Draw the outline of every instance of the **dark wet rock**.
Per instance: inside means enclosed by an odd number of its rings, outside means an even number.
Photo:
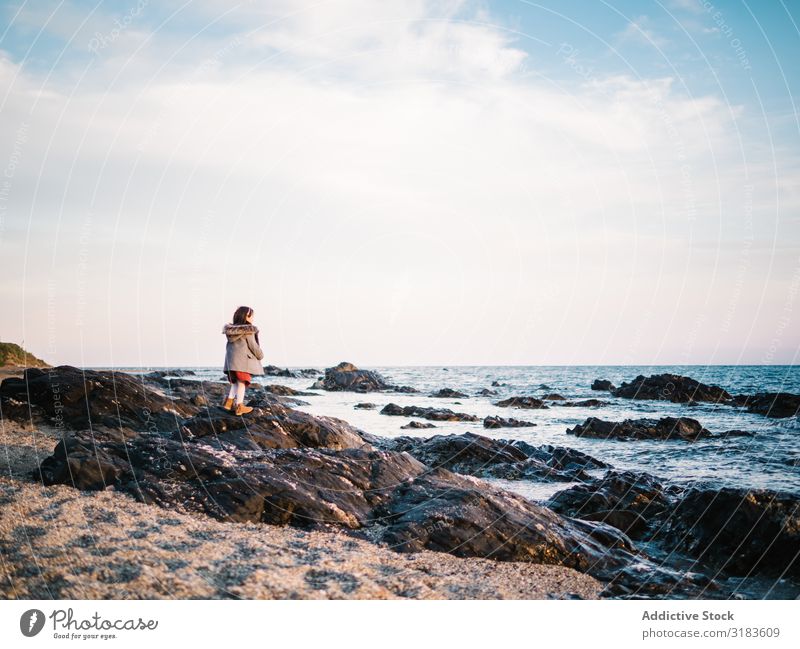
[[[388,389],[393,392],[402,393],[412,394],[419,393],[417,389],[410,386],[392,386]]]
[[[297,378],[314,377],[320,374],[320,371],[312,368],[305,369],[291,370],[287,368],[282,368],[272,365],[263,366],[265,376],[281,377],[288,378]]]
[[[194,376],[197,374],[192,370],[176,368],[174,369],[154,370],[145,374],[145,378],[156,379],[170,377],[179,377]]]
[[[548,409],[548,406],[541,400],[537,398],[528,396],[515,396],[495,403],[496,406],[501,407],[511,407],[529,409]]]
[[[558,404],[559,405],[569,407],[602,407],[607,406],[610,402],[591,398],[593,399],[589,399],[577,401],[565,401]]]
[[[94,442],[89,433],[75,433],[57,446],[53,455],[41,464],[41,476],[44,484],[69,483],[81,489],[99,489],[112,485],[144,502],[203,513],[222,520],[262,522],[316,527],[331,523],[357,528],[370,522],[373,508],[391,496],[398,484],[424,472],[426,468],[408,455],[359,449],[278,449],[251,454],[222,452],[204,443],[187,443],[147,434],[140,435],[127,443]]]
[[[476,392],[477,396],[495,396],[498,394],[497,391],[486,388],[484,388]]]
[[[390,386],[379,373],[369,370],[360,370],[351,363],[343,362],[335,367],[326,369],[324,378],[322,382],[322,388],[329,391],[345,391],[366,392],[387,390]]]
[[[208,399],[204,394],[197,393],[190,398],[192,404],[198,407],[207,407],[209,404]]]
[[[297,390],[286,386],[274,384],[263,385],[263,390],[270,393],[282,396],[319,396],[314,393]]]
[[[585,470],[592,468],[605,468],[606,464],[576,450],[548,445],[536,447],[520,441],[498,440],[471,433],[458,435],[437,435],[429,438],[399,437],[379,442],[381,448],[408,453],[425,464],[436,468],[441,467],[460,474],[490,478],[569,481],[591,479]]]
[[[669,440],[676,439],[690,442],[713,435],[696,420],[685,417],[676,418],[672,417],[666,417],[659,419],[627,419],[622,422],[611,422],[599,419],[595,417],[589,417],[584,423],[567,430],[567,434],[600,439],[637,440]]]
[[[400,429],[426,429],[435,428],[436,426],[428,422],[411,421],[407,424],[401,426]]]
[[[258,408],[244,417],[219,409],[201,413],[184,421],[176,438],[193,439],[206,438],[209,443],[217,445],[225,443],[248,450],[303,447],[341,449],[366,447],[367,443],[358,431],[347,422],[331,417],[316,416],[279,405],[273,405],[268,408]]]
[[[540,384],[539,387],[540,390],[549,390],[552,388],[548,385],[546,384]]]
[[[436,392],[429,395],[434,398],[466,398],[470,395],[448,388],[443,388]]]
[[[294,378],[297,376],[287,368],[282,368],[272,365],[263,366],[264,375],[278,377]]]
[[[753,437],[757,434],[755,432],[735,429],[712,435],[713,437],[725,439],[731,437]]]
[[[615,390],[615,387],[611,381],[604,379],[595,379],[591,385],[591,389],[597,391],[611,391]]]
[[[800,395],[788,393],[759,393],[754,395],[738,395],[733,398],[733,405],[744,407],[749,412],[766,416],[772,418],[786,418],[796,416],[800,411]]]
[[[377,408],[377,404],[373,403],[365,402],[361,402],[356,404],[355,403],[354,409],[360,409],[371,410]]]
[[[290,406],[305,405],[309,405],[307,401],[303,401],[295,396],[282,396],[270,390],[266,390],[259,384],[253,384],[248,389],[246,395],[246,404],[252,407],[265,407],[267,408],[278,405]],[[296,394],[305,394],[298,391]]]
[[[483,424],[484,428],[491,429],[505,428],[526,427],[536,426],[536,423],[516,419],[514,418],[504,418],[496,416],[488,416],[484,419]]]
[[[677,548],[729,574],[747,576],[757,574],[800,577],[800,497],[788,493],[771,490],[689,488],[669,515],[668,522],[662,534],[669,541],[673,541]]]
[[[420,476],[399,487],[394,498],[379,508],[388,523],[381,540],[400,552],[415,552],[425,549],[449,553],[459,556],[565,565],[590,574],[607,583],[605,594],[623,597],[672,593],[675,588],[697,595],[700,591],[699,585],[681,575],[657,565],[636,549],[629,538],[617,529],[604,523],[565,518],[518,495],[440,469]]]
[[[181,418],[195,413],[199,408],[187,401],[176,402],[148,386],[142,378],[121,372],[85,370],[70,366],[42,369],[30,368],[25,370],[22,378],[6,378],[0,385],[0,407],[4,417],[15,420],[40,422],[69,429],[90,428],[143,430],[175,430]]]
[[[380,414],[394,416],[416,417],[436,421],[479,421],[476,416],[463,413],[458,413],[446,408],[431,408],[416,406],[400,406],[391,402],[385,406],[380,412]]]
[[[771,490],[755,490],[740,488],[681,487],[664,483],[647,473],[610,471],[601,479],[575,486],[555,494],[546,502],[549,507],[565,516],[605,522],[623,531],[631,538],[648,542],[651,553],[672,561],[683,555],[696,562],[694,569],[735,576],[799,576],[800,572],[798,549],[800,545],[800,499],[797,495]]]
[[[567,516],[605,522],[621,530],[633,538],[642,538],[646,534],[649,524],[662,514],[668,511],[680,490],[667,488],[656,478],[648,473],[628,471],[612,471],[607,472],[602,478],[558,492],[547,501],[547,505],[556,511]]]
[[[330,391],[350,391],[363,393],[379,391],[416,392],[416,390],[407,386],[397,386],[391,385],[376,371],[359,369],[349,362],[343,362],[335,367],[326,369],[324,378],[313,385],[312,388]]]
[[[550,394],[546,394],[541,397],[543,400],[558,401],[563,401],[567,400],[561,395],[557,393],[548,393]]]
[[[614,550],[634,550],[628,538],[612,528],[598,524],[583,526],[580,522],[564,518],[515,494],[442,470],[435,470],[399,487],[397,495],[382,510],[390,524],[382,539],[400,552],[413,552],[425,549],[446,552],[460,556],[484,557],[510,561],[533,561],[537,563],[559,563],[587,571],[593,559],[604,563],[608,560],[619,568],[624,562],[617,564]],[[605,558],[598,555],[603,549],[608,553]]]
[[[703,384],[689,377],[666,373],[647,377],[640,375],[629,383],[625,382],[619,387],[611,391],[616,397],[644,400],[663,400],[680,403],[700,402],[723,403],[729,402],[732,398],[728,392],[717,386]]]
[[[493,380],[491,384],[492,387],[507,387],[508,384],[506,383],[501,383],[496,380]]]

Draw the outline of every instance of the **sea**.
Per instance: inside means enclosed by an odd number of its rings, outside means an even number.
[[[688,405],[667,402],[618,398],[590,389],[594,379],[607,379],[617,386],[640,375],[668,373],[691,377],[701,382],[725,388],[731,394],[750,394],[763,391],[800,393],[800,366],[692,366],[469,366],[363,367],[379,372],[390,384],[415,387],[419,393],[362,393],[309,390],[315,378],[255,377],[258,383],[285,385],[314,395],[298,397],[308,404],[297,408],[315,415],[338,417],[371,434],[392,437],[405,435],[423,437],[471,432],[494,438],[523,440],[534,445],[548,444],[576,448],[621,470],[645,471],[667,482],[685,486],[767,488],[800,496],[800,422],[797,418],[773,419],[729,406],[709,404]],[[592,417],[618,422],[631,418],[656,418],[684,416],[693,417],[714,434],[738,429],[753,432],[754,436],[732,436],[689,442],[678,440],[629,441],[579,438],[566,431]],[[379,411],[388,403],[446,408],[480,417],[478,422],[434,422],[436,429],[402,429],[412,418],[382,415]],[[595,398],[609,402],[601,407],[568,407],[553,403],[548,409],[532,410],[497,407],[494,402],[513,396],[541,396],[556,392],[571,401]],[[572,483],[523,480],[515,481],[491,481],[539,503]],[[483,429],[482,418],[491,415],[516,418],[536,423],[532,428]],[[220,380],[222,376],[220,367],[192,368],[197,379]],[[430,393],[447,387],[470,396],[456,399],[433,398]],[[377,404],[375,410],[355,409],[356,404],[366,402]],[[492,396],[481,396],[477,393],[485,388],[498,392]],[[606,470],[594,470],[593,474],[601,477]]]

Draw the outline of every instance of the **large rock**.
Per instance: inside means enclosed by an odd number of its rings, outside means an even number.
[[[399,486],[393,497],[379,508],[387,524],[381,539],[399,552],[414,552],[424,549],[450,553],[459,556],[565,565],[594,576],[607,583],[604,594],[622,597],[671,596],[678,592],[697,597],[704,591],[709,598],[716,588],[705,577],[679,573],[657,564],[636,548],[625,534],[604,523],[565,518],[520,496],[438,468]]]
[[[49,424],[58,428],[77,429],[89,428],[169,431],[176,429],[182,418],[196,413],[200,408],[187,401],[175,401],[149,386],[143,377],[120,372],[84,370],[69,365],[46,369],[27,368],[22,378],[6,378],[0,385],[0,407],[4,417],[15,420]]]
[[[141,501],[165,507],[203,513],[218,519],[241,522],[247,521],[315,527],[337,524],[356,529],[372,522],[374,508],[392,495],[398,484],[424,472],[427,468],[408,455],[359,449],[342,450],[295,448],[248,452],[229,446],[222,450],[204,443],[180,441],[145,433],[125,442],[96,441],[87,433],[74,433],[57,445],[53,455],[43,462],[38,473],[44,484],[66,483],[81,489],[100,489],[111,487],[129,493]]]
[[[689,377],[666,373],[647,377],[640,375],[630,382],[623,382],[621,386],[611,391],[614,396],[625,398],[645,400],[662,400],[680,403],[702,402],[721,403],[728,403],[732,398],[728,392],[717,386],[703,384]]]
[[[380,414],[393,416],[417,417],[437,421],[467,421],[469,422],[478,421],[478,417],[468,414],[455,412],[446,408],[431,408],[416,406],[400,406],[393,403],[388,403],[380,412]]]
[[[633,538],[640,538],[645,535],[651,522],[670,508],[679,490],[665,487],[658,479],[649,474],[641,472],[611,470],[602,478],[558,492],[547,501],[547,505],[559,513],[572,517],[605,522],[619,529]]]
[[[591,385],[591,389],[597,391],[614,391],[615,387],[612,382],[606,379],[595,379]]]
[[[564,481],[587,480],[591,479],[585,470],[595,468],[605,468],[606,464],[577,450],[547,445],[536,447],[521,441],[498,440],[471,433],[458,435],[438,435],[428,438],[401,437],[382,440],[378,442],[382,448],[408,453],[425,464],[437,468],[441,467],[461,474],[487,478],[500,478],[512,480],[525,479]]]
[[[749,412],[759,414],[773,418],[785,418],[796,416],[800,413],[800,395],[789,393],[759,393],[754,395],[737,395],[734,399],[734,405],[746,407]]]
[[[313,387],[331,391],[350,391],[362,393],[381,391],[416,392],[416,390],[407,386],[395,386],[390,384],[376,371],[359,369],[351,363],[343,362],[335,367],[326,369],[324,378],[316,383]]]
[[[273,405],[267,408],[257,408],[251,413],[244,417],[219,409],[203,412],[183,422],[180,433],[185,439],[200,438],[209,438],[208,443],[226,442],[241,448],[257,449],[296,448],[328,448],[332,449],[365,448],[369,446],[359,432],[347,422],[332,417],[316,416],[279,405]]]
[[[499,407],[511,407],[527,409],[548,409],[548,406],[540,399],[528,396],[517,396],[496,402],[495,405]]]
[[[704,562],[709,563],[729,574],[748,576],[759,574],[775,576],[800,576],[800,499],[797,495],[771,490],[690,488],[669,513],[662,534],[666,541]]]
[[[694,441],[701,438],[713,436],[696,420],[685,417],[676,418],[672,417],[666,417],[659,419],[642,418],[638,419],[627,419],[622,422],[612,422],[590,417],[583,424],[579,424],[565,432],[580,437],[586,437],[602,439],[637,440],[653,439],[664,440],[676,439],[686,441]]]
[[[798,553],[800,546],[800,499],[797,495],[769,490],[756,490],[727,488],[715,489],[703,487],[682,488],[676,485],[667,485],[647,473],[609,471],[603,478],[569,488],[553,495],[546,504],[563,515],[594,521],[602,521],[618,528],[632,538],[647,542],[651,555],[664,557],[667,562],[686,555],[696,562],[697,568],[712,573],[751,577],[757,575],[782,576],[800,576]]]

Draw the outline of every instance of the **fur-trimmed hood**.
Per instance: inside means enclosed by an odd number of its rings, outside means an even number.
[[[236,340],[249,334],[257,334],[259,331],[255,325],[249,324],[240,324],[240,325],[228,323],[224,325],[222,332],[231,341]]]

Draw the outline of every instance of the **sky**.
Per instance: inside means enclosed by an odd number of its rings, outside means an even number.
[[[221,366],[225,340],[220,331],[238,305],[252,306],[268,364],[327,367],[345,359],[358,365],[713,364],[795,364],[800,350],[800,69],[800,2],[680,0],[643,1],[403,0],[148,1],[85,1],[0,2],[0,340],[20,343],[50,363],[83,366]]]

